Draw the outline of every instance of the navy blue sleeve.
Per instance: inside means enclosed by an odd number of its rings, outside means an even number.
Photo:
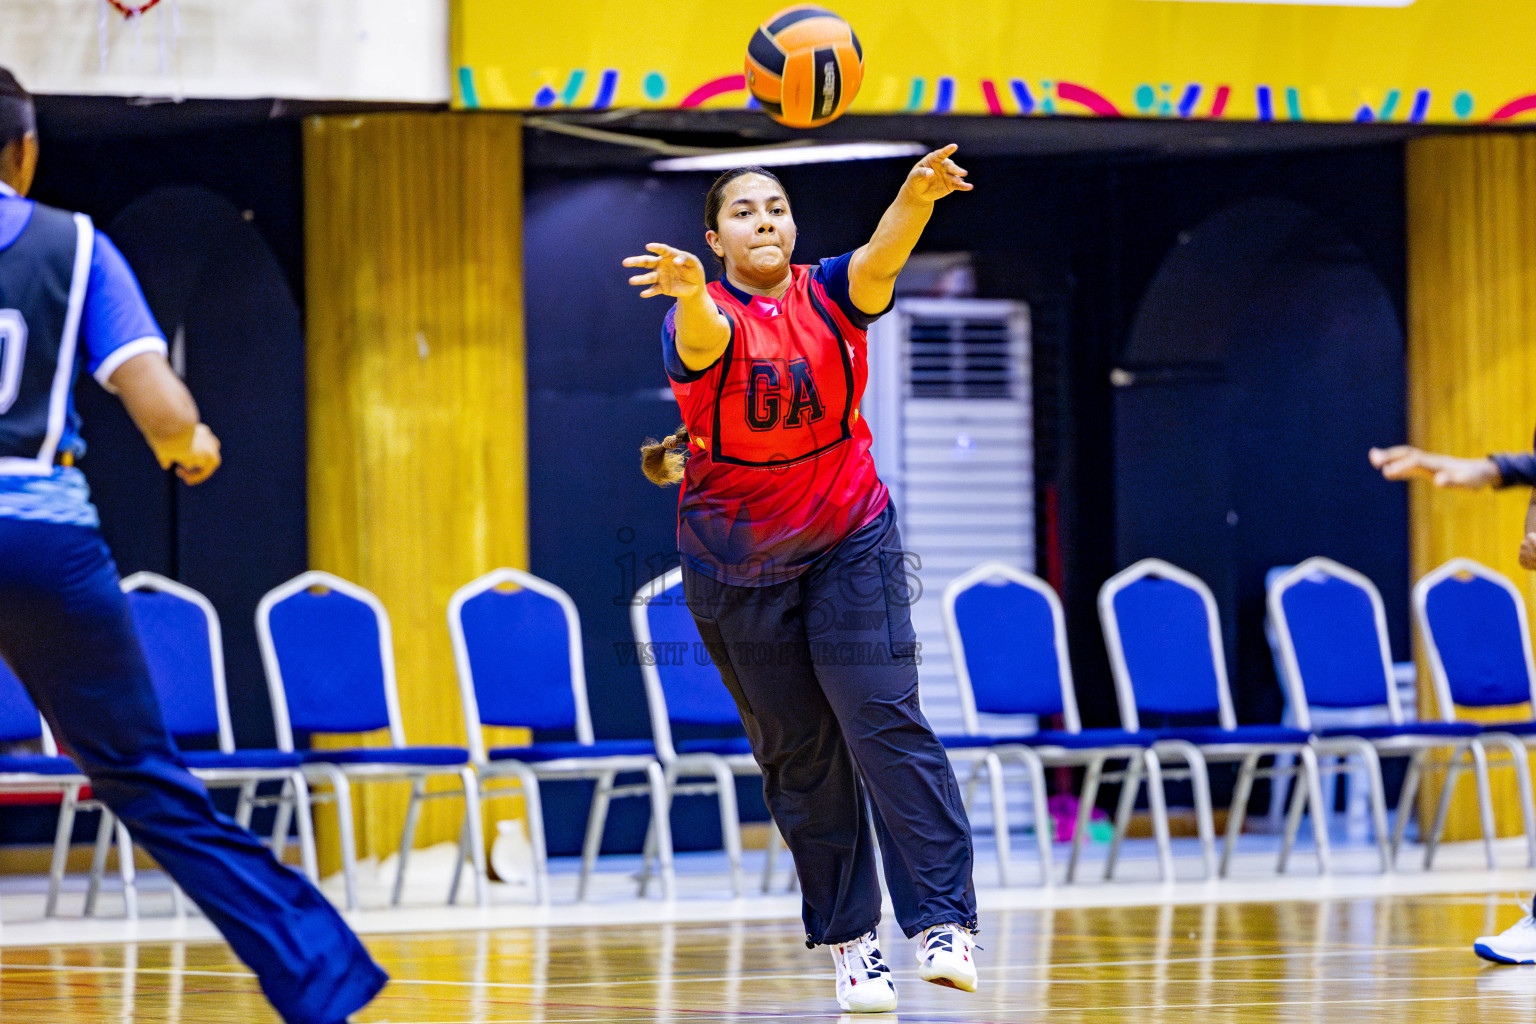
[[[1501,476],[1500,487],[1524,486],[1536,486],[1536,452],[1530,453],[1510,453],[1494,454],[1490,457],[1497,467]]]
[[[92,258],[86,295],[80,323],[80,339],[86,355],[86,368],[105,388],[114,371],[133,356],[146,352],[167,353],[166,342],[148,307],[139,285],[124,257],[99,229],[94,236]]]
[[[849,293],[848,267],[851,261],[852,251],[837,257],[824,259],[812,271],[812,276],[819,281],[850,322],[864,331],[889,310],[894,302],[894,297],[885,309],[873,314],[867,313],[854,306]]]
[[[695,382],[708,373],[719,360],[700,370],[691,370],[686,367],[677,351],[675,317],[676,305],[667,312],[662,329],[663,353],[664,366],[670,379],[676,383],[685,384]],[[734,323],[728,315],[726,319],[731,329],[731,341],[734,341]]]

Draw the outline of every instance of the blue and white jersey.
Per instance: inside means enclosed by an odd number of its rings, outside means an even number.
[[[72,214],[25,200],[0,182],[0,516],[94,527],[99,523],[82,473],[59,462],[67,454],[72,462],[85,452],[71,395],[81,362],[104,387],[123,362],[143,352],[166,352],[166,343],[121,252],[81,214]]]

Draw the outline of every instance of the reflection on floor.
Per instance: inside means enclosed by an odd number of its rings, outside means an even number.
[[[1536,1024],[1536,968],[1487,967],[1469,953],[1472,936],[1501,929],[1521,914],[1514,901],[1532,885],[1523,843],[1504,841],[1498,850],[1503,870],[1487,871],[1478,844],[1452,844],[1431,874],[1421,871],[1417,849],[1404,850],[1402,871],[1382,877],[1367,847],[1343,847],[1328,878],[1305,855],[1279,880],[1263,843],[1250,843],[1230,881],[1200,881],[1196,850],[1180,845],[1180,881],[1161,884],[1150,858],[1133,857],[1117,880],[1039,888],[1020,857],[1013,888],[997,888],[988,850],[978,850],[983,987],[972,996],[919,982],[912,947],[887,916],[880,939],[896,974],[900,1012],[863,1019],[882,1022],[1273,1021],[1530,1021]],[[679,898],[637,900],[623,859],[606,858],[602,883],[588,903],[576,906],[570,866],[561,865],[552,908],[535,908],[513,887],[497,886],[491,910],[444,907],[445,881],[430,856],[414,863],[406,908],[385,910],[387,873],[364,893],[370,907],[352,918],[396,980],[358,1019],[364,1022],[566,1022],[838,1020],[827,955],[804,949],[796,900],[779,874],[774,893],[733,899],[718,855],[680,857]],[[7,1024],[264,1022],[274,1020],[248,974],[198,917],[174,918],[164,881],[147,872],[141,920],[124,922],[116,896],[105,897],[101,920],[82,921],[78,878],[57,922],[43,922],[34,879],[0,882],[0,1018]]]

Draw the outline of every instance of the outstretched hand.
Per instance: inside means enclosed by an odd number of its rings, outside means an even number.
[[[1438,487],[1474,490],[1498,484],[1500,480],[1498,468],[1490,459],[1469,459],[1428,452],[1411,445],[1398,445],[1386,448],[1371,448],[1369,454],[1370,463],[1388,480],[1429,479]]]
[[[958,144],[950,144],[925,156],[913,167],[903,185],[903,191],[913,199],[930,203],[955,191],[968,191],[975,187],[965,179],[969,171],[954,163],[950,158],[958,149]]]
[[[623,266],[634,268],[647,268],[648,272],[633,275],[627,280],[630,285],[645,287],[639,294],[643,298],[664,295],[683,299],[703,290],[707,281],[702,262],[694,254],[660,243],[649,243],[645,247],[651,255],[630,256],[622,261]]]

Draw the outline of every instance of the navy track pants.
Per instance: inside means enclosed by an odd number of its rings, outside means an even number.
[[[203,785],[184,768],[165,726],[113,560],[98,531],[82,527],[0,518],[0,654],[24,683],[64,749],[90,777],[93,792],[125,823],[131,834],[183,888],[257,976],[268,999],[289,1024],[334,1024],[372,1000],[388,979],[332,905],[302,875],[279,863],[255,837],[215,810]]]
[[[910,618],[912,585],[891,507],[842,542],[795,579],[768,587],[732,587],[684,567],[684,593],[700,633],[738,707],[763,777],[766,802],[794,858],[802,888],[804,922],[809,945],[844,942],[872,930],[880,919],[881,900],[869,821],[872,814],[896,918],[908,938],[935,924],[954,922],[976,927],[970,829],[950,761],[919,708],[916,636]]]

